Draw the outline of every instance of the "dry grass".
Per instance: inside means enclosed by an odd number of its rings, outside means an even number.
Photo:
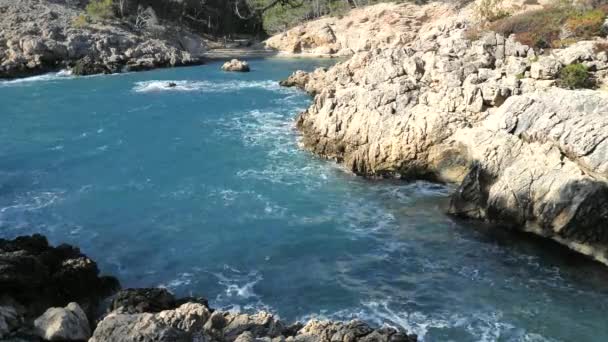
[[[514,34],[516,40],[523,44],[537,48],[542,48],[563,47],[578,41],[606,34],[602,30],[602,25],[608,13],[608,6],[599,6],[593,9],[587,10],[574,8],[570,6],[551,6],[538,10],[530,11],[497,20],[490,24],[489,29],[507,36]],[[570,32],[570,36],[565,39],[560,39],[560,33],[564,29]]]

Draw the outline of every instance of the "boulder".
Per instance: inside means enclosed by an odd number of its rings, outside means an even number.
[[[119,291],[114,297],[110,309],[113,311],[119,310],[124,313],[153,313],[165,310],[173,309],[177,306],[177,302],[174,296],[167,290],[163,288],[140,288],[136,289],[127,289]]]
[[[232,60],[225,63],[223,65],[221,69],[224,71],[235,72],[249,72],[250,70],[249,64],[247,62],[238,60],[239,59],[232,59]]]
[[[49,246],[46,238],[40,235],[19,237],[13,240],[0,239],[0,292],[11,297],[26,308],[28,315],[36,317],[44,312],[48,307],[57,306],[64,306],[70,302],[75,301],[82,305],[88,313],[92,316],[100,300],[109,295],[119,287],[118,281],[112,277],[100,277],[96,263],[81,253],[77,248],[67,245],[62,245],[55,247]]]
[[[530,73],[531,77],[535,79],[544,80],[556,79],[562,66],[560,62],[556,59],[552,57],[542,56],[537,61],[531,64]]]
[[[77,303],[71,302],[64,308],[50,308],[41,316],[34,321],[35,330],[37,335],[46,340],[51,341],[85,341],[89,339],[91,332],[88,320],[84,312]]]
[[[23,319],[17,311],[17,309],[12,306],[0,306],[0,339],[7,337],[12,332],[20,327],[22,323]]]

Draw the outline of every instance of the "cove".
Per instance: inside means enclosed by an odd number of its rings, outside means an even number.
[[[343,319],[359,318],[378,324],[402,325],[425,341],[600,341],[608,339],[604,315],[608,307],[607,270],[556,245],[473,223],[454,220],[443,214],[451,187],[421,182],[369,181],[354,176],[328,161],[320,160],[300,149],[292,119],[311,102],[309,97],[295,90],[279,87],[277,82],[296,70],[331,65],[332,61],[301,59],[263,59],[251,61],[252,74],[229,74],[219,71],[220,64],[106,76],[74,78],[60,73],[0,83],[0,237],[7,238],[37,232],[47,235],[53,243],[68,242],[79,246],[100,264],[103,272],[117,276],[124,286],[165,286],[180,295],[206,295],[214,307],[246,311],[269,310],[289,321],[315,316]]]

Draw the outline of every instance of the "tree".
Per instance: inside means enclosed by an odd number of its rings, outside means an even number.
[[[297,8],[303,6],[307,0],[272,0],[268,1],[252,0],[236,0],[235,5],[235,12],[239,18],[247,20],[254,18],[262,18],[265,12],[272,9],[276,6],[280,6],[292,8]],[[244,12],[242,8],[246,8]]]

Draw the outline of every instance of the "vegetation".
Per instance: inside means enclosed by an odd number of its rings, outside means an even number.
[[[89,22],[89,21],[88,17],[84,14],[81,14],[73,18],[72,22],[72,26],[79,28],[85,27]]]
[[[565,4],[552,5],[539,10],[530,11],[496,20],[490,24],[489,28],[506,36],[513,34],[518,42],[536,48],[554,48],[567,46],[579,40],[588,39],[595,36],[600,36],[605,34],[602,30],[604,19],[608,14],[608,6],[599,6],[595,8],[588,9]]]
[[[237,0],[235,8],[241,17],[247,18],[258,15],[263,24],[264,31],[271,34],[282,31],[288,28],[299,24],[303,21],[314,19],[324,15],[340,16],[353,8],[365,6],[382,2],[396,2],[389,0]]]
[[[96,20],[100,20],[112,18],[114,15],[114,7],[113,0],[93,0],[85,7],[87,15]]]
[[[584,65],[580,63],[575,63],[577,64],[572,64],[565,67],[560,71],[559,80],[559,85],[565,88],[572,89],[591,88],[593,84],[591,78],[588,68]]]
[[[482,0],[474,7],[475,14],[480,21],[485,22],[493,22],[507,17],[511,14],[503,8],[503,0]]]

